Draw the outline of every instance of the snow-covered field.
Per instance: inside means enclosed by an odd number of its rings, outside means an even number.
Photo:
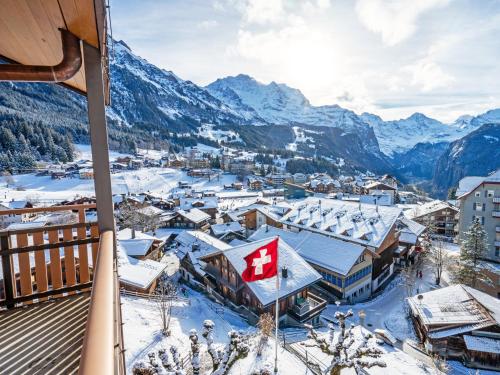
[[[168,194],[177,188],[179,181],[187,181],[195,191],[212,190],[217,192],[222,190],[224,184],[229,185],[237,180],[235,175],[221,174],[219,179],[208,180],[203,178],[195,178],[188,176],[186,172],[180,170],[168,168],[144,168],[136,171],[125,171],[112,174],[112,188],[114,194],[142,193],[147,192],[159,194]],[[51,203],[74,198],[78,196],[94,196],[94,184],[93,180],[74,178],[53,179],[49,176],[37,176],[33,174],[12,175],[14,183],[7,186],[7,181],[0,181],[0,198],[5,200],[18,199],[24,199],[28,197],[36,197],[43,202]]]
[[[137,361],[146,361],[148,353],[175,345],[180,350],[181,359],[190,354],[189,331],[194,328],[201,334],[203,321],[210,318],[215,324],[214,335],[214,344],[220,348],[228,342],[228,332],[233,329],[252,335],[249,344],[251,349],[249,355],[245,358],[236,362],[229,372],[230,375],[249,374],[251,370],[258,370],[264,368],[274,369],[274,341],[270,339],[261,356],[257,357],[255,347],[257,340],[254,334],[256,329],[251,327],[238,315],[230,310],[211,301],[204,296],[188,288],[188,302],[182,301],[173,302],[172,315],[170,325],[171,335],[166,337],[161,334],[161,320],[156,304],[146,299],[128,296],[122,296],[122,312],[124,324],[124,334],[125,340],[127,373],[130,373],[133,366]],[[311,374],[303,363],[283,348],[279,348],[280,375],[299,374],[304,375]],[[210,362],[205,343],[200,334],[202,346],[202,361]]]

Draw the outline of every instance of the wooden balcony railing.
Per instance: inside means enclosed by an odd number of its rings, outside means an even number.
[[[1,258],[0,289],[0,308],[8,308],[25,305],[35,306],[35,303],[82,293],[87,299],[90,291],[90,300],[86,322],[79,359],[75,364],[79,374],[124,374],[123,339],[119,289],[113,229],[99,233],[97,223],[85,222],[85,210],[96,209],[94,204],[77,205],[0,211],[0,215],[24,215],[31,218],[38,213],[69,211],[73,213],[69,219],[70,223],[51,225],[40,225],[16,226],[16,229],[0,231],[0,254]],[[71,338],[74,342],[78,338]]]
[[[89,209],[95,209],[95,205],[85,205],[58,206],[39,208],[5,210],[0,212],[0,216],[9,215],[32,215],[40,213],[50,213],[66,211],[76,213],[71,218],[72,223],[52,225],[29,226],[19,229],[0,231],[1,278],[4,282],[0,284],[0,305],[9,308],[17,305],[28,304],[66,295],[74,294],[78,291],[88,291],[92,285],[92,277],[93,267],[96,263],[98,249],[99,235],[97,223],[85,223],[85,212]]]
[[[101,235],[91,298],[80,364],[80,374],[89,375],[102,373],[103,374],[113,374],[115,366],[115,307],[117,302],[115,290],[114,263],[113,257],[114,235],[112,231],[105,231]],[[116,328],[121,330],[121,326]],[[119,357],[120,353],[116,353]]]

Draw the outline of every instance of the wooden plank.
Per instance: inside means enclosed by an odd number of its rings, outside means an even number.
[[[19,271],[21,295],[24,296],[29,295],[33,293],[32,282],[31,267],[30,262],[29,253],[18,254]],[[17,242],[17,246],[28,246],[28,238],[27,234],[18,234],[16,237]]]
[[[97,260],[97,256],[99,245],[99,243],[97,242],[92,244],[92,255],[93,267],[95,271],[95,267]],[[91,237],[95,238],[99,238],[99,231],[97,226],[93,226],[92,228],[91,226]]]
[[[43,230],[47,231],[56,230],[62,230],[70,228],[88,227],[93,226],[97,226],[97,223],[75,223],[71,224],[55,225],[48,226],[44,226],[43,225]],[[15,230],[0,230],[0,233],[4,233],[11,236],[19,234],[32,234],[38,232],[42,227],[34,227],[36,228],[31,228]]]
[[[48,297],[52,297],[57,298],[63,296],[63,293],[72,293],[72,294],[76,291],[81,291],[83,292],[93,287],[92,282],[84,283],[79,284],[69,287],[63,287],[59,289],[55,290],[49,290],[42,293],[38,293],[28,296],[17,297],[13,299],[15,304],[24,303],[27,301],[31,301],[35,299],[39,299]],[[7,305],[7,301],[0,300],[0,306]]]
[[[53,244],[45,243],[41,245],[36,245],[18,248],[13,248],[11,249],[7,248],[6,250],[0,249],[0,255],[11,255],[29,252],[35,252],[44,250],[48,250],[61,247],[60,243]],[[77,239],[69,241],[65,241],[64,246],[78,246],[86,244],[90,244],[95,242],[99,243],[99,238],[85,238],[81,240]]]
[[[92,1],[59,0],[59,3],[63,12],[64,18],[67,24],[68,30],[83,40],[95,47],[99,48],[98,42],[97,29],[95,19],[94,5]]]
[[[90,276],[88,260],[88,244],[83,244],[78,246],[79,270],[80,282],[83,283],[90,281]],[[86,231],[86,227],[81,227],[77,229],[77,239],[81,240],[85,240],[87,238]],[[84,224],[85,220],[85,210],[80,208],[79,213],[79,222]]]
[[[35,272],[36,292],[43,292],[48,290],[48,282],[46,261],[45,256],[45,250],[42,250],[34,252],[35,260]],[[44,242],[43,231],[41,231],[33,234],[33,241],[34,245],[42,245]]]
[[[4,210],[0,211],[0,216],[2,216],[14,214],[14,215],[28,213],[54,212],[65,211],[77,211],[82,208],[85,209],[91,209],[96,208],[96,203],[91,203],[89,204],[63,205],[56,206],[42,207],[29,208],[17,209],[12,209]]]
[[[12,259],[12,255],[2,255],[2,266],[5,301],[7,308],[10,308],[14,306],[13,298],[17,295],[16,290],[16,284],[14,280],[14,272]],[[0,238],[0,249],[9,249],[9,237],[6,235],[2,235]]]
[[[64,258],[65,278],[65,282],[66,286],[73,286],[77,284],[76,277],[76,269],[74,253],[74,246],[64,246]],[[63,232],[63,237],[64,241],[68,241],[73,240],[73,229],[64,229]]]
[[[53,289],[59,289],[63,287],[60,253],[59,247],[50,250],[50,265],[51,283]],[[50,230],[48,234],[49,243],[55,244],[59,243],[59,236],[57,230]]]

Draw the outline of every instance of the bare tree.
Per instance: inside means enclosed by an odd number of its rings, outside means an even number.
[[[342,368],[354,368],[356,374],[364,374],[364,368],[368,368],[376,366],[383,367],[387,366],[385,362],[380,360],[367,361],[364,357],[379,358],[383,353],[381,350],[375,347],[368,346],[368,339],[372,337],[370,332],[363,336],[362,344],[354,350],[350,350],[355,342],[352,330],[354,328],[353,324],[346,332],[346,325],[345,320],[354,315],[351,309],[347,313],[339,312],[335,312],[335,317],[338,321],[341,330],[335,343],[334,327],[331,323],[329,326],[329,331],[328,339],[324,337],[320,337],[311,325],[306,325],[309,338],[313,339],[318,347],[325,353],[333,356],[331,363],[324,371],[324,375],[340,375]]]
[[[265,344],[267,343],[269,337],[272,336],[275,327],[275,323],[273,315],[269,313],[265,313],[260,315],[258,323],[258,327],[260,332],[260,338],[257,349],[257,355],[261,355]]]
[[[140,228],[144,224],[143,219],[137,210],[137,207],[131,204],[124,198],[123,203],[120,208],[120,214],[121,220],[124,226],[130,228],[132,233],[132,238],[135,238],[135,231]]]
[[[162,333],[166,336],[170,335],[169,326],[171,314],[172,302],[175,297],[177,293],[177,289],[175,285],[172,281],[168,279],[166,275],[163,275],[160,279],[160,281],[152,296],[152,300],[154,301],[156,305],[161,318],[162,324]]]

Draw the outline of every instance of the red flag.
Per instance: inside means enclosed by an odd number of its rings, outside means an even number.
[[[277,275],[278,249],[278,237],[269,243],[255,250],[244,258],[247,264],[247,268],[243,271],[242,276],[243,281],[250,282],[271,278]]]

